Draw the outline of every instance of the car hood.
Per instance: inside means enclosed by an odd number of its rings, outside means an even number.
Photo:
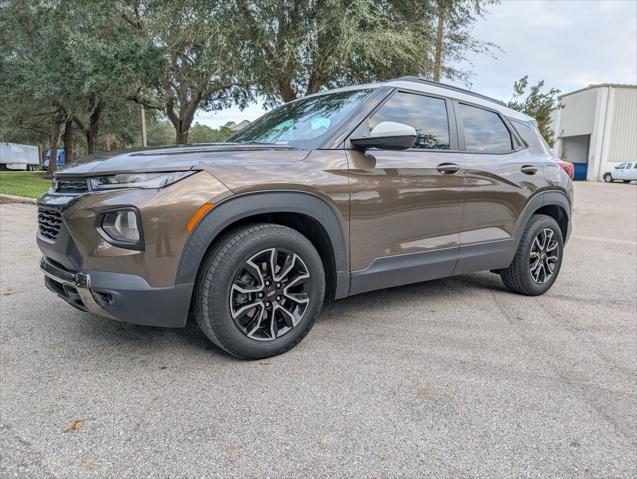
[[[215,166],[221,167],[237,165],[282,163],[300,161],[308,155],[310,151],[284,145],[269,144],[265,145],[226,143],[155,148],[100,153],[86,156],[65,166],[56,172],[56,176],[84,176],[103,175],[121,173],[175,171],[198,169]]]

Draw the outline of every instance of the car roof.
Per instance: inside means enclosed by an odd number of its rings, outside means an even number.
[[[455,86],[409,76],[410,77],[403,77],[379,83],[372,83],[343,87],[318,93],[317,95],[334,92],[364,89],[373,89],[384,86],[407,89],[419,92],[443,96],[495,110],[509,118],[527,122],[531,122],[535,124],[534,118],[508,107],[501,101]]]

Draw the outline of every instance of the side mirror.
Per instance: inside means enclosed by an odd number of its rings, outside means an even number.
[[[415,144],[417,134],[415,129],[411,126],[402,123],[385,121],[375,126],[367,137],[350,138],[350,142],[355,149],[365,150],[370,148],[374,148],[392,150],[402,150],[410,148]]]

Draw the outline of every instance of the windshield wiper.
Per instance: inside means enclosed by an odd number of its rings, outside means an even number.
[[[277,144],[272,142],[254,141],[239,141],[235,143],[242,144],[246,144],[265,145],[275,145]]]

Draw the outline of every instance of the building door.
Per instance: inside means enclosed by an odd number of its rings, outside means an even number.
[[[574,180],[586,180],[588,168],[590,139],[590,135],[577,135],[579,136],[562,137],[562,156],[565,160],[574,164]]]

